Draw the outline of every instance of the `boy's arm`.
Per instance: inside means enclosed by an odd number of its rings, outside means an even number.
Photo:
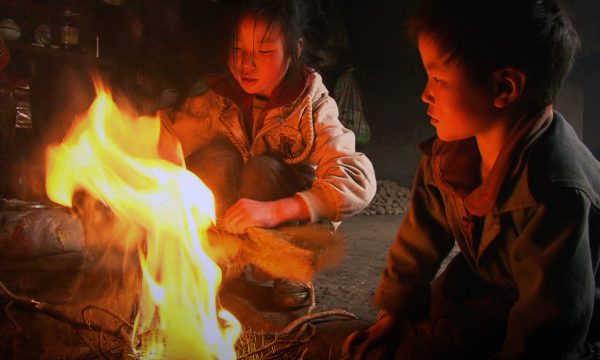
[[[565,188],[553,191],[551,200],[537,209],[509,251],[509,264],[517,289],[519,297],[509,313],[507,333],[502,351],[494,356],[493,359],[567,358],[568,354],[573,355],[580,349],[585,340],[593,311],[595,286],[594,273],[598,266],[598,254],[592,254],[589,236],[590,202],[586,195],[577,189]]]
[[[441,194],[433,183],[430,157],[423,156],[414,178],[409,209],[405,216],[388,255],[388,262],[373,299],[374,304],[380,308],[377,319],[368,329],[352,333],[345,341],[342,348],[343,358],[363,359],[370,350],[382,343],[390,341],[394,336],[397,341],[403,322],[420,318],[428,313],[430,302],[430,284],[442,260],[450,251],[454,243],[454,238],[446,220],[444,204]]]
[[[374,304],[380,308],[396,315],[398,319],[413,318],[428,311],[430,296],[430,283],[437,271],[442,260],[452,249],[454,242],[454,238],[447,222],[442,197],[437,188],[433,183],[433,179],[429,157],[423,156],[413,182],[408,213],[405,216],[388,255],[387,265],[384,271],[373,300]]]

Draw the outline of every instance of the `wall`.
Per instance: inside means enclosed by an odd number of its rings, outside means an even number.
[[[425,83],[425,77],[416,49],[405,36],[404,24],[411,7],[411,2],[405,1],[378,0],[373,2],[355,1],[336,1],[338,12],[327,15],[341,17],[346,27],[350,45],[351,59],[362,94],[365,114],[372,131],[372,140],[369,146],[362,149],[373,162],[379,179],[390,179],[399,181],[403,185],[410,184],[420,156],[418,144],[434,134],[425,114],[425,108],[420,99],[421,91]]]
[[[353,0],[323,0],[324,4],[335,3],[335,7],[326,6],[330,16],[340,17],[346,27],[357,77],[361,87],[366,115],[373,131],[373,141],[364,151],[372,160],[379,178],[396,180],[406,185],[410,183],[420,155],[417,145],[434,133],[425,114],[420,98],[420,94],[425,83],[425,78],[415,47],[406,41],[404,23],[414,1],[375,0],[370,2]],[[593,0],[562,1],[582,39],[582,47],[573,70],[559,94],[555,107],[565,115],[588,146],[600,158],[600,21],[600,2]]]
[[[562,88],[557,100],[556,108],[563,113],[572,124],[580,137],[595,155],[600,159],[600,23],[598,19],[600,15],[600,2],[593,0],[574,0],[570,1],[562,0],[561,4],[570,17],[579,34],[581,41],[581,47],[577,60],[571,73]]]
[[[363,98],[364,110],[372,131],[372,140],[368,146],[361,148],[373,161],[378,178],[395,180],[404,185],[410,184],[420,156],[418,144],[434,134],[434,130],[429,124],[420,95],[425,83],[425,76],[415,47],[406,39],[404,24],[416,0],[374,0],[370,1],[350,0],[319,0],[327,21],[322,29],[323,53],[326,63],[321,69],[329,89],[333,92],[337,78],[349,64],[353,65]],[[183,91],[205,73],[217,70],[220,66],[217,52],[223,32],[223,16],[226,6],[236,0],[131,0],[122,8],[95,15],[99,25],[109,35],[103,39],[112,51],[109,55],[118,61],[116,68],[112,70],[114,86],[122,93],[135,94],[133,100],[142,109],[153,101],[162,89],[173,87]],[[564,0],[565,6],[582,38],[582,48],[573,72],[560,93],[556,108],[564,113],[588,146],[600,157],[600,21],[600,2],[596,0]],[[84,68],[61,76],[54,76],[52,82],[44,77],[32,89],[43,102],[33,106],[33,111],[42,116],[59,118],[61,113],[73,112],[82,108],[74,105],[77,94],[84,94],[91,91],[81,91]],[[38,67],[38,73],[57,74],[47,65]],[[58,135],[49,136],[46,128],[38,129],[45,137],[55,139]],[[58,103],[69,103],[68,108]]]
[[[374,0],[370,1],[352,0],[319,0],[327,22],[315,32],[321,35],[321,56],[326,60],[320,70],[329,89],[333,92],[337,79],[349,64],[353,65],[363,98],[364,110],[372,131],[372,142],[362,149],[373,161],[378,178],[395,180],[404,185],[410,184],[420,156],[418,144],[434,134],[434,130],[429,124],[420,95],[425,83],[425,75],[415,46],[406,38],[404,23],[417,0]],[[159,51],[162,61],[155,67],[167,77],[163,84],[184,89],[206,72],[217,70],[220,66],[216,51],[221,40],[224,10],[233,0],[208,1],[186,0],[163,2],[156,0],[131,0],[139,4],[135,10],[144,25],[145,35],[140,47],[149,47],[156,43],[160,48],[141,51],[138,61],[146,64],[149,57],[142,54]],[[558,97],[556,108],[564,114],[590,148],[600,152],[600,80],[600,62],[595,54],[600,53],[600,6],[597,0],[572,0],[563,2],[582,38],[582,48],[573,72],[566,82]]]

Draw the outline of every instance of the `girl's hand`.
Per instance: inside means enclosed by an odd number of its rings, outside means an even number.
[[[395,335],[397,336],[398,322],[396,316],[384,310],[381,310],[378,315],[376,321],[368,329],[354,332],[347,337],[342,348],[342,359],[348,359],[358,360],[366,358],[367,354],[375,347],[385,342]]]
[[[250,227],[264,227],[268,228],[276,226],[284,222],[295,220],[307,220],[310,216],[307,208],[303,200],[296,196],[273,201],[264,202],[243,198],[239,200],[226,211],[223,218],[223,228],[227,231],[238,234],[243,233]]]
[[[240,199],[225,212],[223,219],[223,226],[226,231],[237,234],[244,233],[248,227],[271,227],[275,226],[279,223],[277,217],[276,210],[272,202],[264,202],[247,199]]]

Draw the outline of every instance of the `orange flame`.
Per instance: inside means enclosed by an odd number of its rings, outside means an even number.
[[[240,332],[240,324],[231,313],[217,307],[216,300],[222,272],[205,251],[207,244],[206,230],[214,220],[214,201],[211,192],[196,176],[183,167],[166,160],[159,153],[160,120],[155,117],[133,117],[119,109],[108,92],[97,85],[97,97],[85,116],[78,120],[62,144],[48,148],[47,156],[46,190],[50,199],[65,206],[70,206],[74,192],[82,189],[108,206],[118,218],[144,229],[146,236],[146,249],[138,251],[143,275],[141,295],[133,336],[152,332],[154,340],[145,345],[141,355],[154,358],[167,355],[169,359],[235,359],[234,346]],[[183,165],[182,149],[177,142],[175,153]]]

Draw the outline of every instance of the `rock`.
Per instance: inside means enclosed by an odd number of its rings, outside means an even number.
[[[388,180],[380,180],[377,184],[377,192],[371,203],[359,214],[366,215],[396,215],[404,213],[407,211],[410,192],[409,188],[401,186],[394,181]]]

